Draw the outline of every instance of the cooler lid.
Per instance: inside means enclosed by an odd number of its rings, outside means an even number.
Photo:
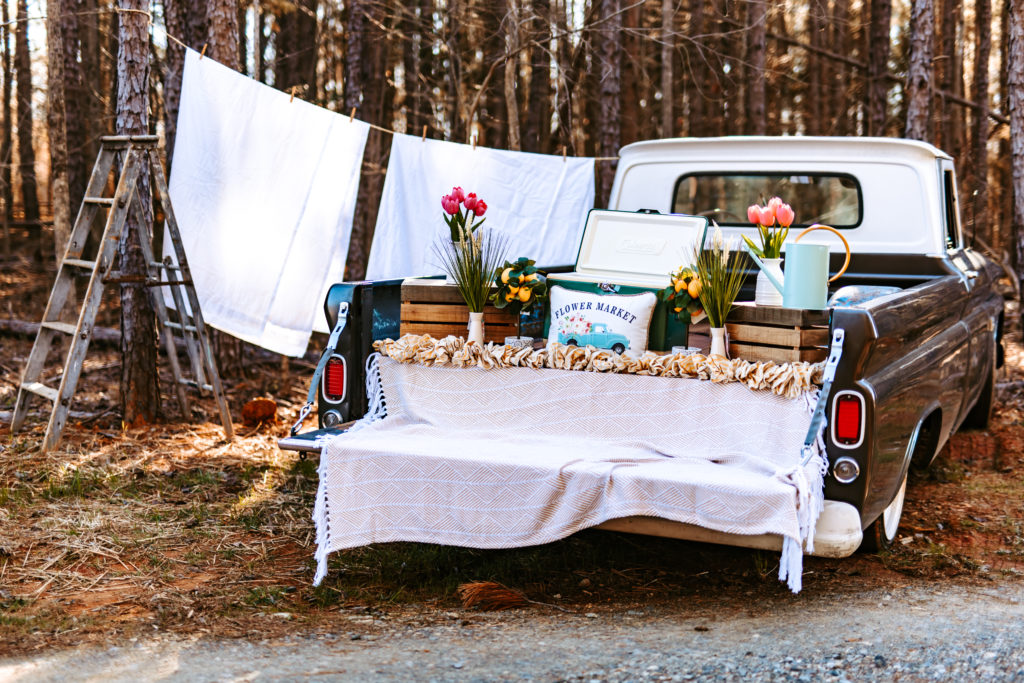
[[[618,281],[626,279],[648,280],[653,277],[667,283],[671,272],[682,266],[692,266],[694,244],[703,245],[709,221],[704,217],[676,214],[662,214],[593,209],[588,214],[576,263],[576,273],[590,276],[599,281]]]

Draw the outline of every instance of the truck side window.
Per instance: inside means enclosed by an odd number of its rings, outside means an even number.
[[[946,222],[946,245],[947,249],[956,249],[960,247],[959,238],[959,209],[956,194],[954,176],[952,170],[945,170],[943,173],[944,195]]]

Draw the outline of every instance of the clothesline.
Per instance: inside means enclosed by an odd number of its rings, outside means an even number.
[[[388,134],[394,134],[400,132],[368,122],[364,122],[372,129]],[[167,38],[177,43],[187,49],[192,49],[184,42],[163,29]],[[610,157],[593,157],[595,162],[605,162],[618,161],[619,157],[614,156]],[[137,12],[143,14],[152,19],[151,14],[142,10],[131,10],[118,8],[117,11],[122,12]],[[204,44],[200,52],[200,59],[204,58],[208,44]],[[293,99],[298,86],[294,86],[289,90],[291,99]],[[421,137],[424,141],[426,138],[427,126],[424,124]],[[350,122],[355,116],[356,108],[354,106],[350,112]],[[476,149],[476,136],[474,136],[471,143],[473,148]],[[562,153],[562,157],[566,158],[566,149],[563,145]]]

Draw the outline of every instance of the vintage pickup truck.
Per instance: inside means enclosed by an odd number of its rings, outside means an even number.
[[[748,204],[778,194],[797,209],[797,226],[823,222],[840,230],[851,244],[852,260],[827,311],[830,330],[844,329],[845,345],[828,398],[826,440],[829,471],[825,481],[825,500],[850,504],[860,519],[839,543],[819,544],[815,554],[848,555],[859,547],[885,549],[897,535],[910,467],[927,467],[956,429],[986,427],[991,415],[997,367],[1002,363],[1003,300],[993,287],[1001,269],[964,241],[952,158],[928,144],[905,140],[872,138],[736,137],[642,142],[623,147],[609,202],[609,209],[709,216],[728,234],[755,234],[745,217]],[[338,283],[329,290],[324,309],[331,328],[337,323],[339,306],[347,310],[347,319],[318,390],[319,429],[281,440],[281,448],[318,452],[325,438],[361,416],[366,407],[364,365],[374,340],[399,336],[400,280]],[[741,536],[688,536],[741,546],[754,545]],[[755,271],[751,269],[741,299],[752,299]],[[837,271],[843,255],[836,239],[832,255],[832,270]],[[688,537],[652,527],[641,532]]]

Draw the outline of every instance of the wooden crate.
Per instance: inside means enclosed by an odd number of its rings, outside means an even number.
[[[738,303],[727,319],[726,327],[729,338],[730,357],[756,361],[793,362],[798,361],[819,362],[828,356],[830,310],[787,309],[779,307],[757,306],[747,303]]]
[[[457,287],[435,279],[408,279],[403,282],[401,289],[400,334],[428,334],[438,339],[451,335],[466,337],[469,317],[469,311]],[[489,304],[484,309],[485,341],[503,343],[506,336],[514,336],[518,333],[516,315],[506,310],[500,310]]]

